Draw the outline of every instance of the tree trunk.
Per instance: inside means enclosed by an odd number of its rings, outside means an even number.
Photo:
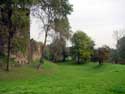
[[[63,53],[63,60],[61,61],[65,62],[66,60],[66,54],[64,50]]]
[[[8,48],[7,57],[7,62],[6,71],[9,71],[9,67],[10,57],[10,50],[11,38],[10,33],[9,31],[8,42],[8,46],[7,50]]]
[[[28,59],[27,57],[28,61],[28,65],[29,64],[32,62],[32,58],[31,47],[30,40],[29,38],[28,49]]]
[[[78,51],[77,56],[77,63],[80,64],[80,53]]]
[[[66,60],[67,55],[64,47],[63,50],[63,55],[62,53],[63,57],[63,60],[61,61],[65,62]]]
[[[80,64],[80,59],[78,55],[78,64]]]
[[[66,57],[64,55],[63,57],[63,62],[67,61],[66,60]]]
[[[13,35],[12,28],[12,19],[11,21],[12,13],[12,8],[11,3],[13,2],[9,1],[7,3],[7,18],[8,32],[8,45],[7,50],[8,48],[7,55],[7,62],[6,71],[9,71],[9,66],[10,58],[11,44],[11,39]]]
[[[101,58],[99,58],[99,65],[102,65],[103,63],[103,59]]]
[[[44,53],[44,50],[46,45],[48,34],[48,28],[45,33],[45,38],[43,46],[41,48],[41,53],[40,62],[37,67],[38,71],[40,68],[41,64],[45,63],[44,62],[44,56],[43,58]]]
[[[28,59],[27,57],[28,61],[28,63],[29,65],[32,61],[32,54],[31,47],[30,36],[30,32],[28,32],[28,39],[29,37],[28,42]]]

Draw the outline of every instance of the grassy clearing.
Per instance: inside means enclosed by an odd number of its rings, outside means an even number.
[[[36,70],[33,66],[29,65],[17,68],[12,69],[11,72],[8,73],[3,71],[0,71],[0,94],[125,94],[125,66],[123,65],[119,65],[105,64],[101,66],[98,66],[98,64],[95,64],[91,63],[82,65],[66,64],[55,64],[45,61],[47,62],[43,65],[41,70],[40,71]]]

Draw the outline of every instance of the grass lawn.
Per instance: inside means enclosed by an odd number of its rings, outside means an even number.
[[[10,72],[7,72],[0,70],[0,94],[125,94],[125,65],[121,65],[105,64],[101,66],[98,66],[98,64],[91,63],[82,65],[66,64],[54,64],[50,62],[46,61],[46,62],[42,67],[42,69],[38,71],[33,66],[29,65],[17,68],[13,68]]]

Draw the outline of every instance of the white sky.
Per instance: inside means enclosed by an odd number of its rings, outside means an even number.
[[[113,37],[113,30],[117,30],[124,29],[125,25],[125,18],[124,20],[125,14],[125,0],[69,0],[72,5],[73,3],[73,9],[74,9],[73,13],[69,16],[70,25],[71,25],[73,31],[81,30],[85,32],[95,41],[96,47],[99,47],[103,45],[107,45],[114,48],[115,46],[115,41]],[[31,18],[31,38],[33,38],[36,40],[40,41],[43,39],[41,35],[40,37],[39,35],[40,28],[38,20],[32,17]]]

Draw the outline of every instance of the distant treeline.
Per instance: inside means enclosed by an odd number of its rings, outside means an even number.
[[[98,62],[99,64],[103,64],[104,62],[108,62],[118,64],[125,64],[125,38],[124,36],[119,39],[117,44],[117,48],[115,49],[108,47],[110,46],[105,45],[101,47],[95,49],[94,47],[94,43],[92,39],[91,41],[91,38],[87,36],[84,32],[80,31],[77,31],[71,38],[72,46],[68,47],[66,47],[66,44],[62,41],[58,39],[55,39],[57,40],[51,43],[51,44],[46,46],[46,50],[44,52],[44,56],[45,58],[54,62],[61,62],[59,61],[63,62],[67,60],[71,60],[79,64],[84,63],[91,62],[89,61],[94,62]]]

